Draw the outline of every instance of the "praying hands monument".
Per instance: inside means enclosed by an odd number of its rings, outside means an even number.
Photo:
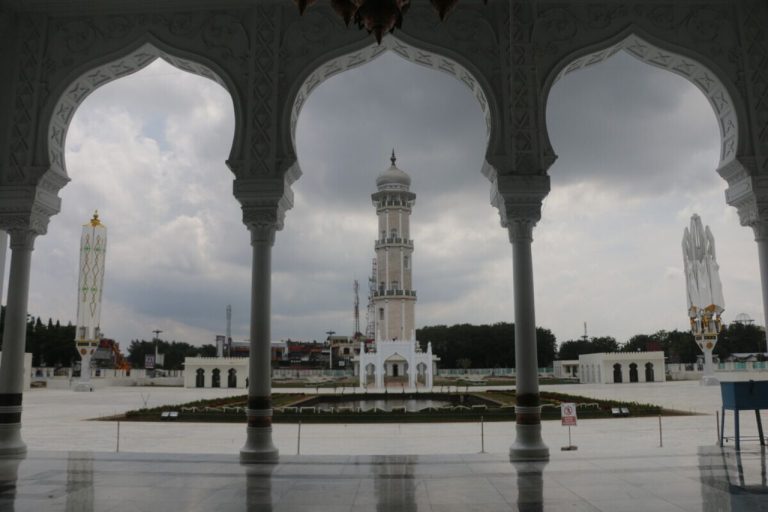
[[[695,214],[691,217],[690,228],[685,229],[682,243],[687,290],[687,303],[692,332],[697,344],[704,354],[704,374],[700,382],[704,385],[715,385],[719,382],[714,376],[714,368],[712,354],[721,326],[721,314],[724,310],[724,301],[718,266],[716,259],[714,238],[708,226],[704,228],[700,217]]]

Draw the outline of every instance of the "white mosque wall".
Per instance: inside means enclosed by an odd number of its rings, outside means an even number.
[[[151,376],[146,369],[133,369],[129,370],[92,368],[91,383],[94,388],[147,386],[168,387],[178,387],[183,385],[183,370],[159,370],[157,376]],[[71,368],[58,369],[50,367],[33,367],[29,373],[32,382],[41,382],[49,389],[69,389],[77,384],[77,378],[73,377]]]
[[[664,351],[653,351],[651,352],[621,352],[588,354],[579,356],[579,362],[578,375],[580,383],[627,383],[650,382],[665,382],[665,376]],[[632,369],[634,364],[634,373]]]
[[[185,359],[184,387],[189,388],[235,388],[246,389],[248,385],[249,371],[249,359],[240,357],[236,358],[202,357],[189,357]]]

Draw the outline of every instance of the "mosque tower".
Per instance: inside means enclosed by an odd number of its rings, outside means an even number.
[[[82,360],[80,381],[74,389],[78,391],[89,391],[93,389],[90,383],[91,369],[91,357],[98,347],[102,334],[100,330],[100,319],[107,236],[107,229],[100,221],[96,211],[91,221],[83,226],[81,238],[78,289],[77,325],[76,332],[76,346]]]
[[[377,276],[377,288],[372,300],[375,312],[375,337],[377,342],[383,340],[415,340],[415,313],[416,293],[413,289],[412,278],[412,266],[413,242],[410,238],[410,215],[416,196],[410,189],[411,179],[407,174],[396,166],[396,157],[393,149],[391,160],[392,165],[378,176],[376,182],[378,191],[372,195],[372,200],[377,212],[379,224],[379,236],[375,243]]]

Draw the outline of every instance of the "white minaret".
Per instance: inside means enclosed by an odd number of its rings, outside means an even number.
[[[412,286],[413,242],[410,238],[410,217],[416,195],[409,190],[411,179],[407,174],[396,166],[396,157],[393,149],[390,167],[379,175],[376,181],[378,191],[372,195],[373,204],[376,208],[379,222],[379,236],[375,243],[377,276],[377,289],[373,299],[375,314],[375,337],[377,341],[386,340],[415,340],[415,310],[416,294]]]
[[[81,238],[78,289],[78,296],[76,342],[78,351],[82,359],[81,366],[81,378],[75,389],[79,391],[89,391],[93,389],[90,383],[91,371],[91,357],[97,348],[101,338],[100,319],[102,295],[105,267],[104,268],[107,239],[107,229],[100,221],[96,211],[91,221],[83,226]]]

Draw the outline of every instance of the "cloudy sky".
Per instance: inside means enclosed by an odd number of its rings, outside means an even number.
[[[376,216],[370,200],[377,174],[388,167],[391,148],[396,148],[399,166],[411,174],[417,201],[411,223],[415,241],[414,278],[418,292],[417,325],[513,321],[511,246],[489,201],[489,183],[481,174],[486,138],[482,114],[471,93],[455,79],[389,55],[330,79],[312,93],[299,119],[297,148],[304,175],[294,186],[295,205],[276,241],[273,258],[272,339],[323,339],[327,330],[352,334],[353,279],[361,281],[361,324],[365,325],[366,286],[376,234]],[[756,249],[750,230],[739,226],[736,211],[724,203],[725,182],[716,174],[719,138],[714,115],[703,94],[683,79],[620,54],[601,64],[569,75],[555,85],[547,104],[547,124],[559,159],[551,169],[552,189],[535,232],[534,253],[537,324],[552,330],[560,342],[580,336],[586,321],[590,335],[613,335],[622,343],[633,334],[687,327],[680,241],[692,213],[699,213],[715,235],[726,303],[726,321],[743,312],[763,324]],[[29,312],[44,318],[74,321],[80,228],[97,208],[110,233],[101,328],[120,342],[151,338],[153,329],[163,330],[161,337],[203,345],[225,330],[225,305],[233,307],[233,336],[240,341],[249,337],[250,240],[231,190],[233,177],[225,165],[233,134],[233,106],[224,88],[158,61],[139,73],[102,87],[83,103],[72,122],[67,141],[67,169],[72,180],[61,192],[63,206],[34,250]]]

